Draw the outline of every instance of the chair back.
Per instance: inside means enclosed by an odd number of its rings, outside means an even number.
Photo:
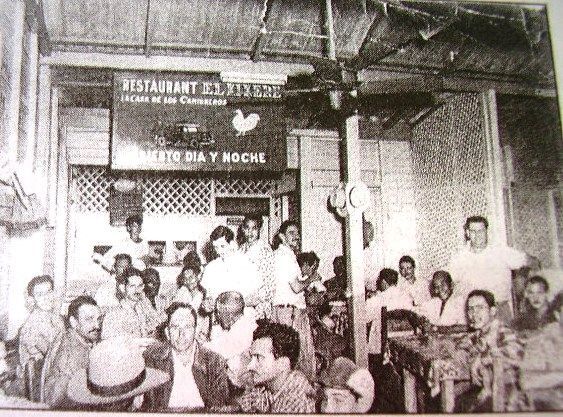
[[[402,309],[387,311],[387,307],[382,307],[381,316],[381,351],[383,354],[386,350],[389,337],[396,337],[416,334],[417,326],[417,319],[415,313],[409,310]]]
[[[503,358],[499,357],[494,357],[492,365],[492,404],[493,412],[505,412],[506,396],[504,378]]]

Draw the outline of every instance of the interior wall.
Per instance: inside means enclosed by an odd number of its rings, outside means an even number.
[[[513,96],[500,96],[498,100],[499,126],[500,138],[504,151],[507,180],[506,187],[511,207],[511,215],[507,223],[511,226],[511,239],[514,246],[538,257],[543,268],[563,268],[563,235],[557,228],[557,223],[563,223],[563,212],[555,200],[561,198],[563,186],[563,147],[556,99]]]
[[[483,113],[479,94],[457,94],[413,129],[412,151],[417,220],[418,274],[429,278],[435,270],[447,268],[451,255],[464,243],[463,225],[467,217],[473,215],[483,215],[489,218],[489,223],[494,224],[495,220],[492,216],[489,201],[487,151]]]

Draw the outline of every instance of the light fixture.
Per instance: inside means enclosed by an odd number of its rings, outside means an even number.
[[[287,81],[287,74],[277,74],[255,73],[250,73],[231,71],[222,71],[220,74],[221,81],[225,82],[238,83],[262,84],[277,85],[285,85]]]

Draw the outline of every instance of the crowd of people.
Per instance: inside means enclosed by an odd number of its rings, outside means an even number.
[[[351,295],[343,256],[333,260],[334,277],[326,280],[318,274],[319,258],[314,252],[301,252],[299,224],[291,220],[283,222],[271,245],[261,238],[262,216],[246,216],[236,234],[227,226],[217,226],[209,236],[216,258],[204,264],[196,252],[186,253],[173,291],[163,292],[158,271],[150,265],[147,242],[141,238],[142,217],[133,215],[126,220],[128,239],[95,260],[108,272],[106,281],[91,294],[83,294],[71,300],[63,319],[54,303],[54,281],[47,275],[32,278],[27,288],[32,309],[19,333],[17,379],[25,380],[29,367],[39,369],[34,399],[24,389],[30,381],[15,383],[10,392],[55,409],[237,412],[260,413],[364,413],[374,409],[380,367],[360,368],[352,361],[351,338],[346,311]],[[521,409],[527,400],[521,388],[519,367],[525,355],[525,341],[519,332],[559,326],[561,297],[549,298],[549,281],[536,274],[527,279],[522,303],[513,303],[512,271],[524,267],[539,269],[538,260],[515,249],[488,244],[488,221],[478,216],[468,218],[464,228],[468,246],[453,256],[448,269],[436,271],[430,281],[416,276],[416,261],[408,254],[399,259],[398,270],[383,268],[376,277],[366,277],[365,317],[368,324],[367,340],[371,361],[382,362],[380,323],[382,309],[409,311],[416,318],[414,326],[424,333],[457,332],[464,334],[458,345],[471,367],[471,384],[457,397],[460,411],[485,411],[490,409],[492,356],[505,359],[508,409]]]

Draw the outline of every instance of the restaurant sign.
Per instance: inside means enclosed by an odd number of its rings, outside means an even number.
[[[111,149],[111,165],[112,169],[135,170],[190,170],[229,171],[281,171],[287,167],[286,133],[282,95],[283,86],[240,82],[223,82],[218,74],[188,74],[176,73],[116,72],[114,76]]]

